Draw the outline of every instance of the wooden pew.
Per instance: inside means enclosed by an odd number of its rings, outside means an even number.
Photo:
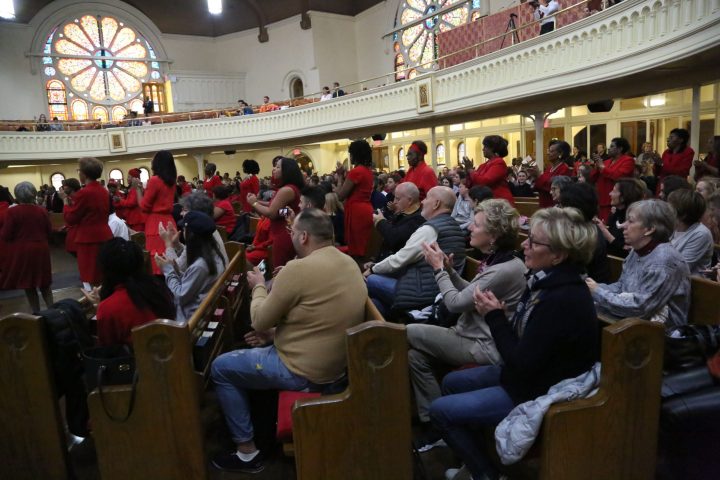
[[[604,329],[602,335],[602,370],[599,391],[592,397],[554,405],[543,418],[541,442],[534,447],[540,452],[539,467],[539,480],[604,480],[608,479],[647,480],[654,478],[657,445],[664,338],[664,329],[661,325],[638,319],[626,319]]]
[[[380,252],[381,247],[383,242],[383,238],[374,226],[371,231],[371,235],[367,245],[366,249],[365,258],[376,258]]]
[[[249,218],[249,233],[253,235],[255,234],[259,220],[259,217],[251,215]]]
[[[144,232],[140,231],[141,232],[135,232],[130,235],[130,240],[136,243],[144,250],[146,249],[146,237]]]
[[[521,215],[525,216],[529,218],[536,212],[539,208],[537,201],[533,202],[521,202],[515,201],[515,207]]]
[[[297,480],[384,479],[412,479],[410,400],[405,326],[372,320],[347,330],[349,387],[343,393],[311,399],[298,400],[293,409],[293,428],[297,476]]]
[[[42,320],[40,317],[17,313],[0,319],[0,391],[0,432],[0,457],[2,461],[0,477],[15,480],[53,479],[60,480],[74,478],[69,465],[63,423],[59,408]]]
[[[466,281],[471,282],[477,274],[478,270],[480,266],[481,262],[475,259],[470,257],[466,257],[465,265],[463,273],[463,277]]]
[[[103,480],[117,480],[131,478],[189,478],[203,480],[207,478],[200,413],[200,393],[202,383],[208,381],[211,361],[222,349],[227,338],[232,339],[232,323],[229,319],[228,301],[224,296],[226,283],[244,264],[244,251],[241,245],[226,244],[227,253],[235,252],[225,272],[220,276],[195,313],[186,324],[167,320],[157,320],[132,330],[138,379],[136,387],[130,385],[106,387],[102,396],[97,389],[89,394],[88,401],[92,421],[99,466]],[[211,353],[203,364],[194,363],[193,346],[209,321],[220,321]],[[113,421],[105,412],[105,407],[113,416],[122,417],[127,411],[134,387],[135,399],[132,412],[126,422]]]

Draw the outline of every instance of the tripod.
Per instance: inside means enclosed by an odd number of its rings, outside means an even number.
[[[500,47],[502,50],[506,38],[508,33],[511,32],[512,38],[512,44],[519,43],[520,41],[515,22],[516,14],[510,13],[509,19]]]

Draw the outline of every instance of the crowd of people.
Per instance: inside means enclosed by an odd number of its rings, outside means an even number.
[[[233,178],[208,162],[203,179],[178,177],[172,153],[163,150],[153,156],[151,178],[143,186],[138,169],[129,170],[127,186],[111,181],[101,185],[103,163],[91,157],[78,160],[79,179],[66,179],[58,192],[46,186],[39,194],[29,182],[18,183],[13,195],[0,187],[0,289],[24,289],[33,312],[40,310],[39,292],[48,307],[52,304],[48,211],[62,211],[67,225],[66,249],[76,256],[87,297],[96,304],[100,344],[132,344],[131,328],[156,318],[188,320],[229,262],[216,227],[247,244],[248,281],[251,291],[250,322],[253,330],[244,337],[249,347],[223,354],[213,362],[212,376],[235,448],[212,461],[218,469],[258,473],[264,467],[254,435],[247,394],[252,389],[323,390],[343,380],[345,365],[344,331],[364,319],[365,301],[369,297],[387,320],[407,323],[410,373],[421,429],[415,440],[420,453],[444,443],[455,451],[465,465],[456,478],[497,478],[477,429],[497,424],[517,405],[540,396],[559,381],[583,374],[599,359],[598,313],[620,318],[632,316],[663,323],[668,328],[687,323],[691,275],[717,276],[714,244],[720,243],[719,137],[714,137],[703,161],[688,147],[688,131],[673,129],[662,156],[644,146],[635,158],[626,139],[618,137],[588,156],[560,139],[547,146],[548,161],[542,174],[529,160],[515,159],[507,166],[508,142],[495,134],[484,138],[480,165],[465,157],[458,166],[435,173],[425,160],[429,150],[423,141],[413,141],[407,153],[408,171],[378,172],[373,167],[371,146],[363,139],[350,143],[347,163],[322,176],[302,171],[297,161],[281,156],[274,158],[271,178],[259,178],[259,163],[248,158]],[[540,209],[528,220],[514,208],[515,197],[537,195]],[[145,270],[141,248],[125,237],[132,231],[144,231],[153,274]],[[619,280],[609,282],[608,253],[627,257]],[[476,276],[467,282],[462,275],[469,248],[481,262]],[[375,231],[382,241],[376,253],[367,250]],[[247,215],[259,217],[253,236],[247,230]],[[272,278],[258,267],[269,261],[272,248]],[[128,229],[111,228],[113,215]],[[470,363],[477,366],[436,376]],[[688,179],[694,162],[696,174],[692,186]],[[528,233],[518,253],[519,233]]]

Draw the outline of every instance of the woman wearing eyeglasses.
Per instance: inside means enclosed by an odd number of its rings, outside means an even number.
[[[445,441],[462,459],[473,478],[497,478],[497,473],[483,451],[481,428],[496,425],[517,405],[545,394],[551,386],[565,379],[575,377],[590,369],[599,357],[599,332],[592,297],[581,276],[582,269],[591,259],[597,238],[596,228],[574,208],[550,208],[537,211],[532,217],[530,237],[523,244],[526,265],[532,272],[524,293],[510,321],[506,318],[503,305],[492,292],[476,289],[474,296],[476,311],[485,318],[502,360],[501,364],[457,371],[448,374],[442,381],[443,396],[431,403],[430,419],[439,428]]]

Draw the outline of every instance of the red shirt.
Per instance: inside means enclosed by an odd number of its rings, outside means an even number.
[[[252,213],[253,209],[251,205],[247,202],[247,196],[250,192],[257,196],[259,193],[259,188],[260,184],[259,180],[256,175],[251,175],[240,183],[240,190],[239,199],[244,212]]]
[[[222,185],[222,181],[221,177],[217,175],[213,175],[211,178],[204,180],[203,187],[210,198],[214,198],[214,194],[213,189],[217,186]]]
[[[430,167],[422,160],[420,160],[415,167],[411,167],[408,171],[401,183],[408,182],[414,183],[418,188],[420,192],[420,200],[423,200],[426,196],[430,189],[438,185],[437,177],[435,175],[431,167]]]
[[[131,332],[133,328],[150,322],[158,318],[150,309],[140,309],[135,306],[123,285],[118,285],[110,296],[98,304],[97,311],[97,333],[100,346],[123,344],[132,345]]]
[[[538,192],[538,202],[539,208],[546,208],[554,206],[554,203],[550,191],[551,190],[552,178],[558,176],[570,176],[571,172],[569,167],[565,162],[561,161],[555,166],[545,169],[535,182],[534,187]]]
[[[168,185],[158,176],[152,176],[148,181],[146,190],[144,193],[140,206],[143,212],[157,214],[171,214],[174,201],[175,191],[175,185]]]
[[[108,225],[109,209],[109,192],[96,181],[88,181],[85,186],[72,195],[72,205],[66,205],[63,212],[65,221],[68,226],[75,226],[74,242],[78,244],[89,243],[100,243],[113,238],[112,232]]]
[[[349,196],[346,201],[346,204],[351,203],[370,203],[370,199],[374,186],[374,177],[372,172],[368,167],[361,165],[356,165],[347,175],[347,179],[353,182],[354,186]]]
[[[190,185],[186,182],[185,182],[180,186],[181,190],[181,196],[185,196],[190,194],[192,193],[192,189]]]
[[[595,182],[598,196],[598,201],[600,208],[600,218],[606,222],[610,212],[611,201],[609,195],[618,179],[633,176],[635,168],[634,158],[627,155],[622,155],[616,160],[609,159],[604,161],[604,170],[593,169],[591,176],[591,180]]]
[[[662,155],[662,167],[655,167],[657,176],[661,179],[669,175],[677,175],[684,179],[686,179],[690,171],[695,153],[693,149],[688,146],[683,150],[677,153],[674,153],[668,149],[665,150]]]
[[[223,210],[223,215],[215,220],[217,226],[221,226],[225,228],[228,234],[232,234],[235,227],[236,221],[234,210],[231,203],[229,199],[225,199],[223,200],[219,200],[215,202],[214,206]]]
[[[508,200],[514,207],[514,199],[511,191],[507,183],[507,165],[502,157],[495,157],[487,161],[478,167],[476,171],[472,173],[471,177],[472,185],[488,186],[492,191],[494,198],[500,198]]]

